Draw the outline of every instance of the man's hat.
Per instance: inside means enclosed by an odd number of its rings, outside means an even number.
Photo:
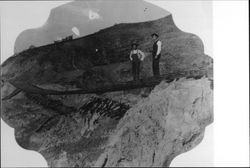
[[[151,36],[151,37],[155,36],[158,37],[160,36],[156,33],[152,33]]]
[[[133,45],[138,46],[138,44],[135,40],[134,42],[132,42],[131,46],[135,46]]]

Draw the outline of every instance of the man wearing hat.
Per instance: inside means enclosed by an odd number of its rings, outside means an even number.
[[[154,61],[152,63],[153,75],[157,77],[158,76],[160,75],[159,62],[161,55],[161,51],[162,43],[159,39],[159,35],[155,33],[151,34],[152,39],[154,43],[153,46],[152,54],[153,58],[152,60]]]
[[[131,46],[132,48],[130,52],[130,53],[129,57],[132,62],[132,69],[133,77],[134,81],[138,81],[139,80],[140,66],[141,61],[143,61],[145,57],[145,55],[142,51],[138,49],[138,44],[135,42],[133,42]]]

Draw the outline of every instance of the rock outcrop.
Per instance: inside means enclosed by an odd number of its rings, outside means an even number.
[[[198,80],[181,78],[183,79],[169,83],[163,82],[153,89],[150,93],[148,97],[143,98],[140,93],[138,96],[121,93],[109,93],[100,96],[90,95],[44,96],[20,93],[14,98],[3,102],[2,118],[10,125],[15,128],[16,141],[24,148],[38,151],[45,157],[51,167],[59,167],[63,166],[70,167],[100,166],[104,167],[119,166],[169,166],[174,157],[193,148],[200,143],[204,135],[205,127],[213,121],[213,95],[211,87],[211,81],[206,78],[202,78]]]
[[[210,87],[210,82],[206,78],[198,80],[187,80],[183,79],[168,84],[163,82],[154,89],[148,98],[143,99],[130,109],[121,120],[117,126],[115,133],[111,137],[105,150],[101,156],[95,164],[95,166],[104,166],[108,167],[113,166],[135,167],[139,166],[146,167],[150,166],[155,167],[169,166],[173,158],[177,155],[193,148],[202,140],[204,133],[205,127],[213,121],[212,114],[213,109],[212,102],[212,91]]]
[[[101,30],[97,32],[80,38],[28,49],[11,57],[1,65],[1,118],[9,125],[15,129],[16,140],[21,147],[41,153],[51,167],[74,167],[97,166],[103,167],[120,166],[169,166],[174,157],[193,148],[201,142],[205,131],[205,127],[213,121],[213,59],[204,54],[203,44],[198,36],[179,30],[173,21],[172,15],[167,12],[168,15],[141,22],[121,23]],[[135,85],[132,81],[131,67],[128,57],[131,41],[138,40],[140,49],[146,53],[146,57],[143,63],[140,83]],[[152,78],[150,48],[151,50],[150,34],[157,31],[163,43],[160,70],[164,77],[158,78]],[[88,91],[88,95],[78,91],[84,89]],[[52,94],[58,91],[70,94]],[[123,8],[121,4],[115,9]],[[165,13],[160,10],[159,16]],[[114,86],[115,89],[106,89]],[[105,10],[109,9],[107,4]],[[149,9],[156,9],[155,6]],[[99,91],[105,88],[103,92]]]

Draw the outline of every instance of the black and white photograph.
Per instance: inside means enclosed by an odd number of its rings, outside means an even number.
[[[228,78],[229,72],[219,64],[221,59],[225,65],[231,61],[239,67],[231,66],[239,71],[243,64],[237,64],[237,60],[247,63],[248,58],[245,53],[236,56],[218,55],[215,49],[222,49],[222,45],[217,45],[215,38],[221,38],[222,33],[215,37],[214,26],[219,19],[215,14],[216,6],[229,9],[231,3],[208,1],[130,0],[81,0],[77,1],[0,1],[1,21],[1,167],[184,167],[249,166],[249,117],[249,97],[246,93],[249,80],[231,73],[228,86],[222,84],[220,74]],[[237,86],[239,97],[233,95],[235,87],[230,87],[236,80],[243,85]],[[238,45],[241,43],[228,37],[223,39]],[[235,139],[242,139],[238,147],[231,143]],[[227,151],[232,151],[233,155],[242,155],[242,157],[227,156],[223,153],[231,154]],[[222,123],[220,119],[234,127],[233,130]],[[241,99],[238,105],[236,101],[227,101],[227,99]],[[242,41],[241,45],[245,50],[247,45]],[[221,91],[226,98],[220,98]],[[238,37],[246,37],[239,32]],[[219,145],[229,142],[226,146]],[[244,129],[237,128],[244,125]],[[239,134],[240,130],[246,134]],[[232,137],[231,141],[226,135]],[[228,53],[231,48],[227,47]],[[226,129],[222,129],[222,124]]]

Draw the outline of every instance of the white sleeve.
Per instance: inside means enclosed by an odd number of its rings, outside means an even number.
[[[132,62],[132,51],[130,51],[130,53],[129,57]]]
[[[157,43],[158,48],[157,46],[157,54],[155,55],[159,55],[161,52],[162,43],[163,42],[159,41]]]
[[[138,51],[141,56],[140,60],[141,59],[142,62],[144,60],[145,56],[145,54],[140,50]]]

